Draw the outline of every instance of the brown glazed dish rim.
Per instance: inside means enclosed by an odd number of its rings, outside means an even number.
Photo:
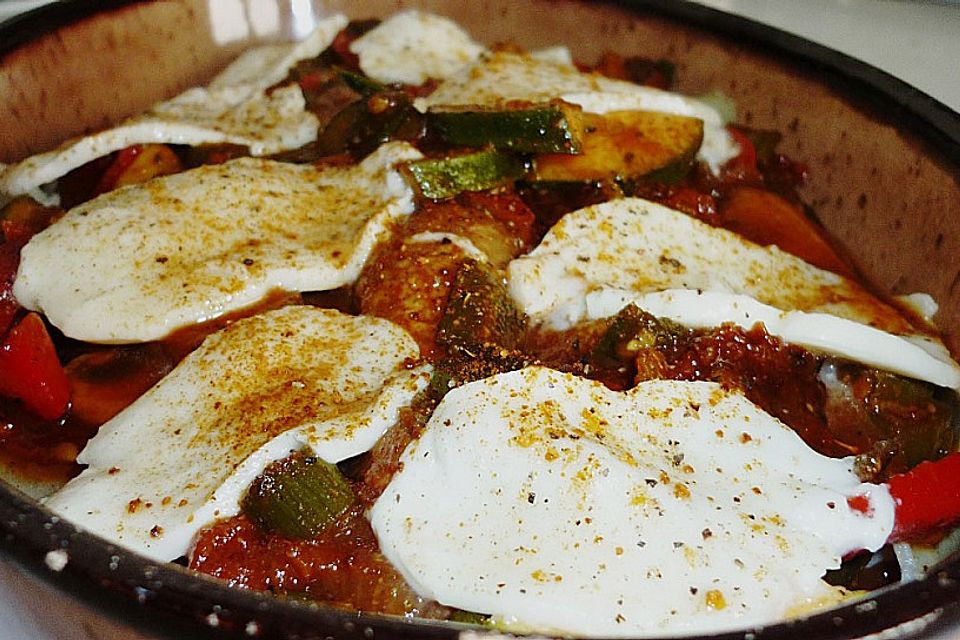
[[[402,639],[455,638],[467,628],[460,625],[354,613],[233,588],[173,564],[158,564],[119,548],[58,518],[35,500],[0,481],[0,561],[15,563],[53,588],[62,589],[94,609],[160,637],[181,638],[238,637]],[[899,125],[940,153],[949,164],[960,168],[960,114],[899,79],[844,54],[760,23],[683,0],[631,0],[606,2],[624,9],[642,11],[701,28],[732,42],[752,47],[815,72],[826,87],[840,87],[883,111],[894,113]],[[853,639],[878,633],[883,638],[914,638],[936,629],[960,628],[960,555],[955,554],[921,580],[872,592],[868,598],[804,618],[762,628],[709,636],[715,640]],[[0,23],[0,59],[32,40],[91,15],[112,11],[148,0],[61,0]],[[61,572],[50,571],[44,561],[49,551],[66,549],[70,560]]]

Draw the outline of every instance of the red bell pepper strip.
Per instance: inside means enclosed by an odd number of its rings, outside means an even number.
[[[960,452],[955,452],[935,462],[923,462],[908,472],[891,477],[887,483],[896,506],[894,528],[889,538],[890,542],[917,540],[932,532],[960,521]]]
[[[66,412],[70,399],[70,386],[47,329],[39,315],[35,313],[29,313],[9,331],[0,348],[0,394],[21,400],[29,410],[44,419],[51,420],[59,418]]]
[[[20,259],[20,251],[36,230],[27,225],[9,220],[0,220],[0,337],[4,336],[14,321],[15,317],[21,308],[14,298],[12,291],[13,283],[18,267]]]
[[[19,247],[14,248],[11,243],[0,243],[0,336],[4,335],[13,323],[15,316],[20,308],[12,293],[13,282],[19,262]]]
[[[760,181],[760,176],[758,166],[758,158],[755,145],[744,132],[732,126],[728,126],[727,131],[740,148],[739,154],[728,161],[723,167],[724,173],[752,181]]]
[[[121,175],[135,162],[137,158],[143,151],[143,145],[136,144],[120,150],[116,154],[112,163],[102,175],[93,190],[91,196],[92,197],[105,193],[112,190],[117,186],[117,182]]]

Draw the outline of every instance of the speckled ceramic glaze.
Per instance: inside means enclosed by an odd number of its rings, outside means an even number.
[[[528,48],[566,42],[577,58],[592,62],[605,50],[676,60],[680,90],[697,95],[716,88],[735,98],[740,122],[785,133],[782,151],[809,164],[812,178],[802,194],[855,264],[882,291],[895,294],[926,291],[942,305],[938,319],[955,353],[960,344],[960,116],[891,77],[834,52],[760,25],[695,5],[665,0],[612,3],[563,0],[464,2],[351,1],[301,2],[157,0],[153,2],[92,2],[77,0],[59,3],[6,24],[0,32],[0,161],[8,162],[52,146],[65,137],[105,125],[209,77],[244,47],[257,42],[287,39],[306,32],[316,17],[338,9],[354,17],[382,16],[409,5],[453,16],[483,42],[514,41]],[[83,609],[89,606],[110,620],[102,634],[117,637],[133,627],[153,637],[220,636],[306,638],[455,638],[462,630],[458,626],[351,614],[231,589],[172,565],[158,566],[102,542],[57,519],[30,498],[5,485],[0,487],[0,522],[5,560],[37,585],[37,603],[46,591]],[[960,624],[960,559],[951,559],[923,581],[881,591],[868,600],[791,623],[717,638],[861,638],[956,637],[948,629]]]

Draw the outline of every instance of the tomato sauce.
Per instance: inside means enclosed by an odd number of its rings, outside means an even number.
[[[360,508],[353,508],[314,539],[298,540],[266,534],[243,515],[224,520],[203,531],[197,541],[189,566],[194,569],[225,580],[232,586],[268,591],[293,597],[319,600],[353,610],[444,619],[449,614],[448,608],[421,599],[381,554],[369,524]]]

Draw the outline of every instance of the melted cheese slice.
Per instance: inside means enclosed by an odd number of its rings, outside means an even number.
[[[337,34],[348,25],[348,18],[342,14],[334,14],[319,21],[313,31],[304,38],[297,42],[256,47],[246,50],[231,63],[209,83],[209,89],[214,90],[237,86],[247,86],[252,91],[263,90],[283,80],[298,61],[316,57],[331,45]]]
[[[475,41],[459,24],[445,17],[415,10],[406,10],[394,14],[349,45],[351,51],[358,56],[359,66],[365,74],[382,83],[420,84],[430,79],[442,79],[452,76],[469,64],[477,62],[487,50]],[[573,67],[573,56],[567,47],[559,45],[531,52],[530,56],[535,59]]]
[[[729,231],[707,225],[691,217],[652,202],[638,199],[619,199],[571,213],[554,226],[535,251],[509,264],[510,290],[522,311],[554,328],[566,328],[582,320],[609,317],[631,302],[652,313],[695,328],[715,327],[727,322],[749,328],[761,321],[769,332],[790,342],[946,387],[960,388],[960,369],[940,342],[915,330],[895,309],[884,304],[855,283],[775,248],[758,246]]]
[[[429,383],[429,368],[405,369],[405,360],[418,357],[417,344],[401,329],[384,320],[344,315],[332,310],[293,306],[239,321],[211,336],[156,386],[105,425],[80,454],[77,461],[90,467],[48,499],[46,504],[61,515],[114,542],[162,562],[186,554],[195,532],[215,519],[235,515],[247,485],[270,463],[306,446],[331,463],[367,451],[397,418],[398,411]]]
[[[420,594],[461,609],[493,615],[500,623],[554,633],[602,637],[717,632],[779,621],[793,606],[830,596],[830,590],[819,578],[850,550],[881,547],[892,529],[894,504],[886,487],[859,483],[851,459],[829,459],[812,451],[791,430],[738,395],[710,382],[650,381],[624,393],[610,391],[598,383],[542,368],[530,368],[474,382],[449,392],[419,438],[402,456],[403,466],[369,513],[383,552]],[[868,495],[872,509],[869,517],[847,507],[847,497]]]
[[[163,143],[193,145],[227,143],[247,146],[253,156],[266,155],[302,146],[317,137],[318,120],[305,110],[304,98],[298,86],[283,87],[268,94],[263,90],[283,79],[298,60],[314,57],[326,48],[347,22],[345,16],[337,15],[326,19],[303,41],[286,45],[271,45],[248,50],[229,66],[206,87],[193,88],[111,128],[65,142],[55,150],[35,155],[0,172],[0,195],[12,196],[30,192],[42,185],[53,181],[87,162],[137,143]]]
[[[41,312],[68,336],[87,341],[106,343],[139,342],[161,338],[174,330],[254,304],[273,290],[308,291],[333,289],[353,282],[375,243],[395,220],[414,209],[413,193],[393,165],[422,156],[405,142],[384,145],[357,166],[324,169],[250,158],[200,168],[112,191],[69,211],[62,219],[33,238],[23,250],[13,293],[22,306]]]
[[[480,60],[441,82],[435,92],[415,103],[420,110],[439,105],[498,105],[511,100],[542,101],[558,98],[580,106],[587,112],[602,114],[612,111],[627,110],[655,111],[700,118],[704,124],[704,139],[697,156],[717,172],[722,164],[737,154],[739,149],[725,129],[721,115],[713,107],[690,97],[632,83],[581,72],[571,65],[554,62],[545,57],[503,52],[485,53]]]
[[[451,75],[478,58],[485,49],[477,43],[454,21],[437,15],[411,10],[395,13],[351,44],[351,50],[358,56],[360,68],[373,79],[386,83],[420,84],[431,78],[443,78]]]

